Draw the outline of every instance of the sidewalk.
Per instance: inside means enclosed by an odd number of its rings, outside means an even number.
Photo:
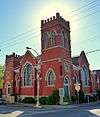
[[[73,108],[78,106],[76,105],[41,105],[41,108],[36,108],[34,104],[30,104],[20,103],[16,103],[12,104],[7,104],[7,106],[18,107],[26,107],[33,108],[35,110],[54,110],[52,109],[56,110],[60,109]]]
[[[51,109],[49,110],[54,109],[65,109],[69,108],[67,109],[72,108],[79,107],[88,105],[92,106],[90,105],[98,104],[99,103],[100,105],[100,101],[98,102],[92,102],[88,104],[89,103],[81,104],[73,104],[69,105],[71,104],[65,105],[41,105],[41,108],[36,108],[35,105],[31,104],[20,103],[8,104],[7,103],[8,106],[21,107],[27,107],[32,108],[36,110],[44,110]]]

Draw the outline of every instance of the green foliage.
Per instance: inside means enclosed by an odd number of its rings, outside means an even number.
[[[15,102],[17,102],[18,98],[17,99],[17,94],[13,95],[15,96]]]
[[[3,87],[3,79],[0,79],[0,89],[4,88]]]
[[[32,97],[25,97],[22,101],[22,103],[29,103],[36,104],[36,99]]]
[[[83,91],[79,91],[77,94],[77,90],[75,93],[76,97],[76,103],[77,101],[77,104],[79,99],[79,103],[84,103],[84,92]]]
[[[97,101],[97,96],[95,95],[91,96],[90,95],[89,100],[90,102],[94,102]]]
[[[97,94],[100,94],[100,89],[97,89],[96,93],[97,91]]]
[[[4,75],[4,67],[0,65],[0,79],[2,79]]]
[[[98,90],[95,92],[97,92],[97,96],[100,101],[100,89],[96,89]]]
[[[44,105],[48,104],[48,97],[41,97],[39,100],[40,104]]]
[[[3,81],[4,71],[4,67],[0,65],[0,88],[3,88]]]
[[[59,99],[60,99],[59,95],[59,91],[58,90],[54,90],[52,94],[52,96],[51,94],[48,98],[48,104],[52,105],[59,104]]]
[[[51,95],[47,97],[41,97],[39,100],[40,104],[45,105],[47,104],[52,105],[58,104],[59,102],[60,97],[59,96],[59,91],[58,90],[54,90],[52,94],[53,95]],[[25,103],[31,103],[36,104],[36,98],[28,97],[26,97],[20,102]]]
[[[71,101],[69,97],[70,96],[65,96],[64,98],[63,96],[63,101],[66,102],[70,102]]]
[[[77,101],[77,99],[76,94],[75,96],[71,96],[71,99],[72,103],[76,103]]]
[[[84,92],[83,91],[79,91],[79,103],[84,103]]]

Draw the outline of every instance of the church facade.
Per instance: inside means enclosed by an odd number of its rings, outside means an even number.
[[[54,90],[57,89],[63,88],[64,90],[64,96],[69,96],[75,95],[75,84],[80,84],[80,90],[86,93],[87,94],[91,94],[92,92],[91,78],[90,73],[89,64],[85,54],[83,50],[79,57],[71,57],[71,49],[70,28],[70,23],[63,18],[61,17],[59,13],[56,13],[56,16],[51,17],[50,19],[44,20],[41,21],[41,55],[40,55],[36,57],[30,52],[32,51],[27,50],[25,54],[21,56],[17,55],[14,52],[12,55],[8,55],[6,56],[5,67],[5,71],[3,89],[3,95],[6,96],[14,94],[23,99],[25,97],[35,97],[37,94],[37,86],[38,88],[37,80],[37,76],[39,79],[39,95],[42,96],[47,96],[51,95]],[[38,64],[40,64],[40,69],[36,69]]]

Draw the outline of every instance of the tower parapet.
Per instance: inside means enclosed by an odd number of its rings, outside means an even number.
[[[60,17],[60,12],[59,14],[57,11],[56,16],[51,17],[45,20],[41,20],[41,28],[44,28],[45,26],[49,26],[49,23],[51,25],[56,23],[60,23],[64,25],[63,26],[68,28],[69,26],[69,21],[65,21],[64,17],[63,19],[61,15]]]

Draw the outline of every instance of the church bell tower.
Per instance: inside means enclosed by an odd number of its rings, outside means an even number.
[[[70,35],[70,26],[69,21],[67,21],[63,18],[61,17],[59,13],[56,13],[56,16],[50,17],[50,18],[46,20],[42,20],[41,23],[41,49],[42,57],[41,55],[42,61],[42,84],[43,82],[42,88],[41,86],[43,93],[42,91],[43,96],[47,96],[51,94],[55,87],[58,89],[61,88],[65,87],[64,86],[65,77],[68,76],[70,79],[71,60],[71,52]],[[51,82],[50,80],[51,78]]]

